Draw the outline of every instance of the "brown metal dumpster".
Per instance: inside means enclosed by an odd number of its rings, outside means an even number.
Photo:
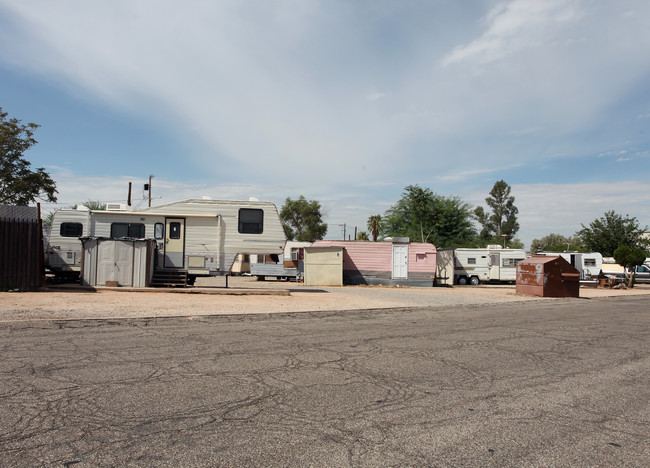
[[[517,266],[516,293],[544,297],[579,297],[579,280],[580,276],[579,271],[563,258],[558,256],[534,255],[524,260],[519,262]]]

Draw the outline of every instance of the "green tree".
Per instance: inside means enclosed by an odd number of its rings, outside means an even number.
[[[531,252],[546,251],[552,252],[575,251],[584,251],[581,239],[575,236],[568,237],[558,234],[552,233],[540,239],[534,239],[531,244]]]
[[[22,154],[37,143],[33,136],[35,131],[39,126],[33,123],[23,124],[16,118],[7,118],[8,114],[0,109],[0,204],[15,205],[26,205],[39,199],[56,203],[56,184],[44,168],[38,168],[34,171],[30,169],[31,163],[25,159]]]
[[[379,215],[373,215],[368,218],[368,229],[372,237],[373,242],[377,241],[381,226],[382,217]]]
[[[429,189],[411,185],[406,187],[401,199],[387,211],[382,219],[381,232],[384,236],[399,237],[408,237],[415,241],[432,243],[439,247],[450,247],[467,245],[476,237],[476,233],[472,225],[470,204],[464,203],[459,197],[445,197],[434,193]]]
[[[513,240],[520,227],[517,220],[518,208],[514,205],[515,197],[511,195],[511,188],[504,180],[499,180],[494,185],[485,201],[492,211],[491,215],[481,207],[477,207],[474,212],[476,218],[482,227],[480,235],[483,239],[500,244],[503,242],[502,236],[506,236],[506,240]]]
[[[287,198],[280,212],[280,218],[282,222],[286,237],[290,240],[304,241],[313,242],[317,240],[323,239],[327,231],[327,224],[322,222],[323,218],[320,203],[314,200],[307,200],[301,195],[298,199],[294,200]]]
[[[582,228],[576,234],[582,241],[586,249],[590,251],[599,252],[604,256],[609,257],[613,256],[616,249],[621,245],[625,245],[631,248],[648,248],[648,240],[643,237],[644,232],[648,227],[641,228],[636,218],[628,215],[624,217],[612,210],[605,212],[604,216],[593,221],[587,226],[581,224]]]
[[[366,231],[361,231],[357,233],[356,240],[367,241],[369,240],[369,237]]]
[[[632,288],[634,284],[634,277],[635,267],[644,264],[646,256],[646,252],[640,248],[633,248],[626,245],[621,245],[614,251],[613,256],[618,264],[628,269],[629,273],[628,282],[628,288]]]

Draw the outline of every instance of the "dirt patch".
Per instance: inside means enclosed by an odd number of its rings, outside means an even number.
[[[70,291],[17,293],[0,292],[0,321],[31,320],[123,318],[243,314],[256,314],[317,311],[415,307],[453,307],[467,305],[522,302],[553,300],[515,294],[515,286],[495,287],[418,288],[364,287],[317,288],[306,287],[299,283],[277,282],[259,282],[246,277],[229,279],[229,288],[248,290],[271,288],[288,289],[290,296],[262,295],[177,294],[154,292],[134,292],[106,290],[95,292]],[[630,290],[616,290],[589,288],[581,288],[581,299],[642,294],[650,294],[650,285],[642,285]],[[198,282],[197,286],[209,288],[224,288],[225,282],[224,278],[208,278]]]

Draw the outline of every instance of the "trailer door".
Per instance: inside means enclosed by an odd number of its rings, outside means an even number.
[[[165,223],[166,227],[165,232],[164,268],[184,268],[185,224],[185,218],[166,218]]]
[[[392,279],[408,279],[408,245],[393,245],[393,258]]]
[[[500,280],[500,253],[490,253],[490,259],[489,280]]]

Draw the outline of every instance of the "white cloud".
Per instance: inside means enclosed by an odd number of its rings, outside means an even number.
[[[508,55],[533,47],[544,45],[552,35],[556,27],[561,27],[580,18],[573,1],[561,0],[549,0],[545,1],[531,0],[513,0],[509,2],[497,4],[484,18],[485,32],[478,38],[466,45],[458,46],[441,61],[445,65],[449,65],[459,62],[471,61],[484,64],[498,60]]]
[[[141,164],[163,166],[171,173],[179,165],[196,167],[197,177],[211,182],[172,184],[164,195],[176,199],[204,195],[229,197],[256,196],[281,202],[287,195],[321,199],[336,223],[358,215],[357,225],[371,214],[384,211],[405,184],[435,182],[437,191],[459,196],[458,182],[480,184],[485,175],[528,168],[525,179],[547,160],[564,153],[568,167],[572,156],[598,153],[598,148],[613,148],[635,158],[648,155],[638,128],[620,125],[621,119],[643,121],[646,109],[626,106],[650,74],[650,62],[641,59],[650,47],[649,4],[635,1],[591,2],[584,0],[553,0],[469,1],[443,7],[425,2],[409,2],[396,8],[393,2],[332,2],[223,0],[218,2],[157,0],[64,1],[0,0],[0,42],[12,45],[0,49],[0,60],[6,67],[59,86],[75,98],[90,101],[99,112],[129,113],[181,136],[189,154],[180,161],[147,159]],[[99,187],[97,180],[77,176],[58,179],[63,201],[86,201]],[[101,199],[126,198],[126,178],[118,178]],[[165,178],[156,178],[153,190],[167,189]],[[117,154],[115,164],[131,168],[132,160],[120,160]],[[82,159],[72,165],[89,167]],[[574,170],[577,183],[582,171]]]
[[[587,225],[594,220],[603,216],[606,211],[613,210],[620,214],[636,217],[643,226],[650,224],[650,218],[647,208],[650,204],[650,191],[646,189],[647,182],[630,180],[595,183],[513,185],[512,192],[516,199],[515,203],[519,210],[519,222],[521,226],[519,236],[528,246],[534,238],[540,238],[550,233],[557,233],[567,236],[575,234],[580,229],[582,224]]]

